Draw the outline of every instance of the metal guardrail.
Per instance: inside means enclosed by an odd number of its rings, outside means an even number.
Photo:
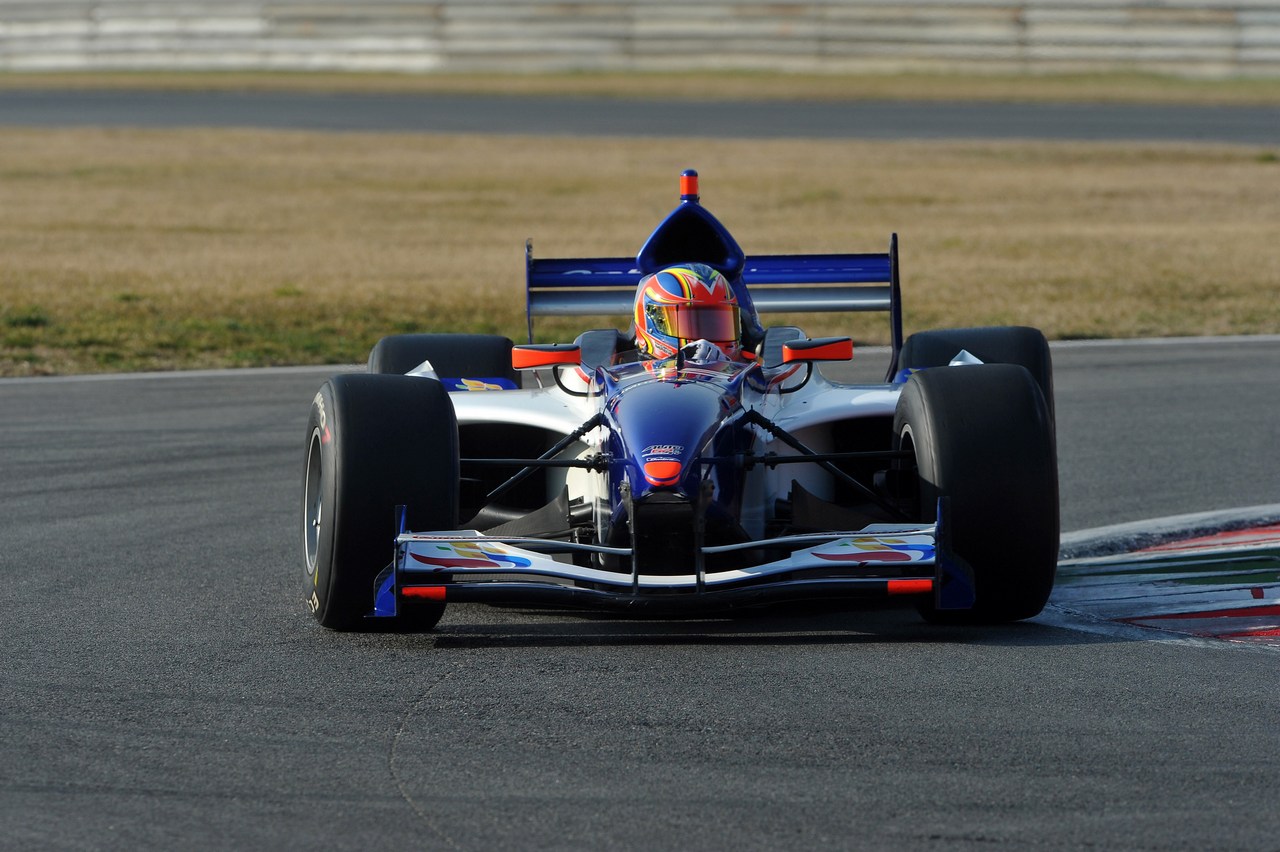
[[[697,4],[672,0],[596,0],[586,3],[539,0],[161,0],[0,0],[0,70],[217,69],[445,71],[758,69],[821,72],[973,68],[992,71],[1129,69],[1205,75],[1280,75],[1280,0],[825,0],[724,0]]]

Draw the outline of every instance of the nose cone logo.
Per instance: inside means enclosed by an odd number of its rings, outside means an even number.
[[[678,457],[684,452],[684,446],[673,444],[658,444],[646,447],[641,454],[644,459],[643,468],[646,480],[653,486],[666,486],[675,485],[681,477],[683,466]]]
[[[654,486],[667,486],[676,484],[679,480],[682,470],[682,464],[675,460],[660,460],[644,462],[644,474],[647,481]]]

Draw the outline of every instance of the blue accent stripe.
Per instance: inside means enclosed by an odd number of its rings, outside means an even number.
[[[747,286],[798,284],[889,284],[891,279],[890,255],[886,254],[832,254],[828,255],[777,255],[748,258],[743,271],[743,279]]]

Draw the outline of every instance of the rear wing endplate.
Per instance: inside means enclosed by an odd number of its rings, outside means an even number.
[[[746,258],[741,277],[758,313],[800,313],[884,311],[889,312],[892,352],[889,376],[895,375],[902,342],[902,322],[898,267],[897,234],[892,234],[887,254],[764,255]],[[531,241],[526,244],[527,327],[529,343],[534,342],[534,318],[538,316],[629,316],[633,309],[634,294],[643,274],[634,258],[568,258],[534,259]]]

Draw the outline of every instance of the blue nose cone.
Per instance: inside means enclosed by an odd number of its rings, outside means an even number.
[[[700,470],[697,461],[700,452],[715,433],[725,411],[721,394],[716,387],[697,383],[655,381],[631,388],[621,396],[611,413],[617,424],[616,435],[625,436],[625,445],[616,449],[614,456],[625,464],[633,495],[637,498],[655,489],[673,490],[686,496],[695,495],[700,479]]]

